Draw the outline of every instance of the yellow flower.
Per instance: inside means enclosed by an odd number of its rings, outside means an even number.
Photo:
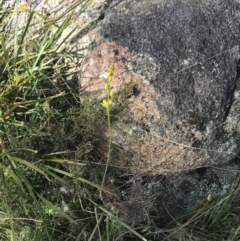
[[[110,106],[112,102],[111,100],[106,101],[108,100],[103,100],[102,102],[102,106],[107,109],[109,109]]]
[[[114,72],[114,67],[115,69],[114,64],[111,64],[109,68],[107,77],[108,79],[109,84],[112,80],[112,79]]]
[[[110,83],[112,80],[112,79],[114,72],[114,64],[111,64],[110,68],[109,66],[108,75],[107,77],[108,79],[107,83],[104,84],[104,88],[106,91],[107,92],[107,96],[108,98],[103,100],[101,104],[105,108],[109,111],[110,107],[110,106],[112,103],[112,99],[114,94],[110,87]]]
[[[113,91],[109,91],[109,97],[112,98],[114,94]]]
[[[108,83],[104,84],[104,89],[107,90],[109,89],[109,85],[107,84]]]
[[[109,106],[107,101],[105,100],[102,101],[102,106],[107,109]]]

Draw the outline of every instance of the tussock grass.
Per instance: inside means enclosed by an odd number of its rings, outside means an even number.
[[[73,175],[68,168],[64,168],[64,164],[73,165],[74,161],[58,158],[61,157],[68,157],[67,152],[73,148],[76,153],[76,148],[73,141],[72,147],[63,145],[72,135],[65,136],[67,132],[76,127],[81,121],[72,125],[71,118],[79,114],[80,102],[78,93],[68,83],[67,76],[73,77],[75,66],[72,60],[76,56],[68,53],[68,47],[67,42],[74,30],[67,34],[63,35],[65,29],[69,26],[73,15],[72,11],[79,5],[84,9],[92,1],[79,1],[58,17],[54,19],[49,19],[35,10],[28,9],[27,5],[17,6],[11,9],[1,9],[0,57],[1,80],[0,85],[0,139],[1,151],[0,155],[1,195],[0,211],[2,215],[1,220],[1,240],[56,240],[57,226],[65,219],[71,223],[75,222],[71,216],[62,210],[60,195],[53,195],[51,184],[56,182],[61,186],[67,185],[67,179],[72,179]],[[91,130],[85,129],[80,132],[85,144],[78,152],[80,157],[88,153],[91,146],[85,138],[84,133]],[[80,176],[73,179],[79,181],[103,191],[109,191],[103,187]],[[8,23],[12,18],[16,23],[22,13],[27,20],[24,26],[20,24],[13,27]],[[67,139],[54,143],[58,139],[56,130],[62,133],[61,137]],[[62,155],[54,152],[62,150]],[[66,145],[71,145],[69,140]],[[82,129],[78,126],[77,131]],[[53,145],[48,148],[49,143]]]

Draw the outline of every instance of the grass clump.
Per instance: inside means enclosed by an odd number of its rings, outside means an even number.
[[[1,79],[0,86],[0,155],[1,159],[0,163],[1,201],[0,205],[1,219],[1,240],[57,240],[62,234],[58,229],[60,224],[67,221],[74,224],[73,217],[62,210],[62,196],[54,192],[53,188],[67,186],[69,181],[73,176],[64,165],[74,165],[75,161],[67,161],[60,158],[74,157],[68,153],[74,152],[77,157],[83,158],[93,149],[94,141],[90,142],[85,132],[91,132],[94,125],[90,122],[90,127],[80,126],[83,120],[79,121],[80,112],[80,103],[76,86],[71,87],[67,80],[69,76],[73,79],[75,70],[74,55],[69,53],[69,47],[66,43],[74,31],[64,36],[64,31],[71,22],[74,10],[79,4],[84,9],[92,1],[80,1],[62,14],[60,18],[48,18],[36,11],[30,9],[27,5],[17,6],[11,9],[4,9],[2,0],[1,9],[0,58]],[[105,188],[79,176],[74,179],[105,191]],[[13,26],[9,22],[13,19],[16,23],[22,13],[27,20],[26,24]],[[85,144],[79,148],[75,145],[75,140],[80,140]],[[61,133],[62,141],[56,131],[57,129]],[[85,113],[82,108],[80,113]],[[97,121],[95,116],[93,121]],[[82,134],[77,134],[78,130]],[[72,119],[78,116],[74,121]]]
[[[99,198],[99,192],[113,194],[100,183],[106,178],[107,167],[102,163],[105,159],[109,141],[104,136],[107,129],[106,121],[110,114],[106,114],[99,101],[90,101],[81,96],[81,100],[77,90],[78,86],[75,80],[74,74],[79,63],[72,63],[76,56],[69,51],[70,46],[66,44],[74,30],[64,36],[64,32],[71,23],[74,9],[80,5],[83,10],[93,1],[81,0],[72,6],[58,17],[49,18],[37,11],[29,8],[27,4],[20,5],[10,9],[4,9],[2,1],[1,5],[0,62],[1,75],[0,90],[0,176],[0,191],[2,199],[0,201],[0,240],[94,240],[98,238],[104,240],[110,240],[120,232],[130,232],[137,233],[117,217],[117,213],[111,213],[101,206],[102,202]],[[21,14],[27,19],[25,25],[16,24]],[[120,222],[122,229],[116,228]],[[104,220],[109,219],[106,226]]]

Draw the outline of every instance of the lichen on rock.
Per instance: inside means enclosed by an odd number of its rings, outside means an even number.
[[[236,157],[239,146],[239,138],[237,134],[232,135],[232,130],[228,116],[231,111],[232,105],[236,105],[234,98],[235,89],[238,82],[237,73],[237,67],[239,55],[238,39],[240,35],[239,26],[239,17],[240,6],[239,2],[232,0],[222,2],[218,0],[209,2],[201,1],[132,1],[112,1],[100,30],[102,37],[107,40],[127,49],[133,56],[128,61],[128,70],[142,78],[141,84],[144,91],[152,87],[155,97],[151,99],[154,103],[152,112],[159,112],[160,120],[148,122],[149,130],[144,141],[148,142],[147,136],[154,134],[160,142],[169,140],[168,144],[156,147],[159,150],[169,145],[169,150],[165,155],[163,151],[154,153],[151,141],[146,146],[147,156],[151,156],[148,152],[152,153],[152,164],[157,166],[164,160],[165,168],[178,169],[180,163],[193,163],[196,167],[202,164],[194,159],[196,152],[190,149],[198,144],[199,150],[198,155],[202,157],[202,163],[216,164],[228,161]],[[169,161],[167,153],[171,153],[173,143],[184,146],[185,154],[181,156],[181,148],[177,148],[178,155],[177,162]],[[149,104],[144,102],[143,92],[137,97],[142,99],[142,105],[138,108],[138,104],[132,105],[131,110],[143,109]],[[214,123],[214,129],[209,128],[210,123]],[[157,127],[163,131],[156,133]],[[146,87],[147,83],[151,83],[151,87]],[[146,118],[140,122],[147,122]],[[138,102],[136,97],[134,103]]]

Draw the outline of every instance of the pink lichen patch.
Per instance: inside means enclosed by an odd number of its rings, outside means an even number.
[[[112,127],[113,136],[112,137],[113,143],[118,145],[129,154],[128,158],[114,156],[114,160],[112,160],[111,165],[126,168],[132,172],[137,173],[162,174],[180,172],[207,165],[207,159],[204,150],[192,148],[191,140],[183,142],[182,136],[176,133],[174,126],[169,126],[162,134],[157,128],[166,123],[157,106],[156,99],[159,94],[151,84],[127,67],[130,62],[137,55],[130,53],[127,49],[112,43],[108,42],[99,37],[95,48],[89,52],[85,60],[80,76],[80,80],[81,90],[92,97],[99,98],[105,95],[104,85],[107,79],[107,71],[113,62],[115,66],[115,70],[111,86],[114,91],[120,90],[128,83],[136,83],[136,87],[138,91],[137,95],[133,95],[128,99],[127,110],[127,116]],[[190,130],[181,123],[178,123],[183,136]],[[195,137],[202,139],[201,133]],[[123,121],[127,119],[127,122]]]
[[[113,90],[118,90],[122,87],[127,83],[136,82],[140,82],[140,77],[133,75],[126,65],[127,63],[133,56],[133,54],[131,54],[125,49],[113,43],[103,42],[105,41],[100,41],[96,48],[95,48],[86,56],[80,76],[81,82],[80,80],[81,90],[88,92],[95,92],[103,94],[104,90],[103,86],[106,81],[107,77],[107,71],[110,65],[114,62],[115,67],[115,71],[113,79],[111,86],[112,86]]]

